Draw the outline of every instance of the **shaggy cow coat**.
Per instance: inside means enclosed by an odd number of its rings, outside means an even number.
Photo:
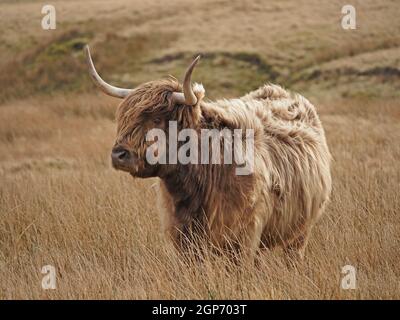
[[[204,101],[204,88],[194,85],[194,92],[198,100],[195,106],[174,104],[170,97],[172,92],[182,90],[177,81],[173,78],[146,83],[140,86],[122,102],[117,111],[118,132],[117,143],[135,151],[139,159],[138,167],[130,174],[140,177],[159,177],[160,202],[159,207],[164,232],[181,251],[189,245],[204,239],[213,247],[235,252],[246,250],[252,254],[259,248],[271,248],[279,244],[288,252],[302,257],[312,227],[323,212],[331,191],[330,155],[321,123],[313,105],[301,95],[292,94],[278,86],[268,84],[237,99],[212,101]],[[178,129],[192,128],[198,131],[202,129],[254,129],[254,170],[252,174],[240,176],[235,174],[235,165],[202,164],[148,165],[145,159],[145,152],[148,144],[144,139],[146,131],[155,127],[167,130],[168,120],[178,120]]]

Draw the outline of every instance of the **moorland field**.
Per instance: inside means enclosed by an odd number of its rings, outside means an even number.
[[[400,1],[352,1],[357,13],[357,30],[342,30],[341,23],[343,1],[289,0],[279,1],[193,0],[170,0],[167,5],[155,0],[73,1],[52,1],[57,11],[57,30],[42,30],[42,1],[0,1],[0,195],[0,299],[111,299],[115,298],[210,299],[237,298],[254,299],[400,299],[400,18]],[[279,249],[264,253],[259,266],[243,264],[232,270],[227,259],[211,257],[202,264],[189,266],[177,257],[161,233],[153,179],[141,180],[113,170],[110,163],[110,153],[116,133],[114,114],[119,101],[98,92],[88,76],[82,49],[85,43],[90,43],[97,69],[108,82],[121,86],[130,87],[171,74],[179,78],[194,55],[201,52],[203,57],[194,74],[194,80],[204,84],[208,99],[240,96],[270,81],[304,95],[316,106],[324,127],[332,156],[333,193],[325,214],[313,231],[304,261],[294,268],[288,268]],[[348,264],[357,269],[357,289],[344,291],[340,285],[342,267]],[[42,265],[54,265],[57,273],[57,290],[42,290]]]

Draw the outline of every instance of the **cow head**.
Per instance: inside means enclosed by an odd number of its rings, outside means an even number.
[[[85,46],[85,52],[90,74],[95,84],[107,95],[123,99],[118,107],[116,115],[117,123],[117,137],[111,153],[112,164],[115,169],[129,172],[132,176],[143,177],[159,176],[168,165],[164,166],[159,164],[149,164],[146,158],[146,150],[152,143],[145,138],[149,131],[156,128],[164,130],[168,138],[168,127],[169,121],[176,121],[179,129],[191,127],[196,127],[200,119],[200,103],[205,94],[202,85],[195,84],[192,88],[191,75],[193,70],[200,58],[200,55],[192,62],[186,71],[182,87],[173,76],[167,79],[148,82],[133,89],[118,88],[106,83],[97,73],[92,60],[88,46]],[[168,152],[168,147],[163,149],[156,152]]]

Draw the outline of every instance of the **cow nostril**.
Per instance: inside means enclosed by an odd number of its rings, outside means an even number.
[[[112,157],[114,160],[118,160],[121,161],[125,160],[129,158],[129,151],[125,149],[121,148],[116,148],[112,150]]]
[[[117,154],[117,158],[121,160],[125,159],[127,157],[128,153],[126,150],[121,150],[123,151],[119,151]]]

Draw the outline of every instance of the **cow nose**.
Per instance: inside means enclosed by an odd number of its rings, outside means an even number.
[[[130,158],[130,152],[127,150],[121,147],[114,147],[112,151],[111,157],[114,164],[120,164],[124,162]]]

